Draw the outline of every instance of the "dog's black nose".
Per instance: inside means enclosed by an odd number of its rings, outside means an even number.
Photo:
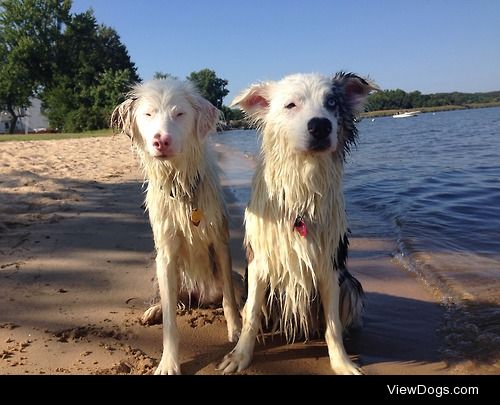
[[[332,125],[330,120],[326,118],[319,118],[315,117],[310,120],[307,125],[308,131],[314,138],[318,139],[322,139],[327,138],[330,134],[332,130]]]

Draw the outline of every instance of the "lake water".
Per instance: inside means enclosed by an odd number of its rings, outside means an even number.
[[[422,114],[416,117],[401,119],[386,118],[364,119],[359,124],[359,143],[347,160],[344,184],[350,228],[354,237],[386,238],[394,241],[394,257],[404,269],[415,272],[439,290],[444,301],[453,302],[476,302],[487,304],[489,313],[487,323],[496,322],[495,331],[500,324],[498,313],[500,301],[500,108],[490,108]],[[229,131],[217,136],[215,141],[248,154],[256,155],[260,149],[255,131]]]

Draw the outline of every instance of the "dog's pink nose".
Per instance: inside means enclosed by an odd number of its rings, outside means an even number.
[[[171,144],[171,139],[170,135],[166,134],[161,134],[159,133],[153,136],[153,146],[158,152],[162,153],[162,154],[167,152],[168,151]]]

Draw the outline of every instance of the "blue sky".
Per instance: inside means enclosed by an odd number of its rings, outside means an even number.
[[[406,91],[420,90],[424,93],[455,91],[467,92],[500,90],[500,0],[342,0],[176,0],[73,0],[73,13],[93,8],[98,22],[114,28],[127,48],[142,80],[150,79],[157,70],[184,78],[191,72],[206,68],[214,69],[218,76],[228,80],[230,93],[225,100],[226,105],[240,91],[253,82],[264,80],[276,80],[287,74],[301,72],[316,72],[328,75],[339,70],[346,70],[369,76],[385,89],[401,88]]]

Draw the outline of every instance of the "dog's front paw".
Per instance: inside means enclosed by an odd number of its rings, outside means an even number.
[[[240,336],[242,327],[240,318],[237,321],[233,322],[228,322],[228,338],[229,342],[233,342],[233,343],[237,342]]]
[[[162,322],[162,309],[160,304],[157,304],[150,307],[150,308],[145,311],[140,320],[141,324],[146,325],[150,325],[161,324]]]
[[[231,374],[229,373],[239,372],[247,368],[251,361],[252,356],[246,353],[239,352],[235,349],[224,357],[223,361],[217,366],[217,370],[221,371],[225,374]]]
[[[362,370],[362,369],[352,362],[345,363],[341,364],[331,364],[331,366],[336,375],[362,375],[364,374]]]
[[[181,373],[179,364],[171,359],[170,359],[163,357],[162,358],[154,374],[157,375],[180,375]]]

